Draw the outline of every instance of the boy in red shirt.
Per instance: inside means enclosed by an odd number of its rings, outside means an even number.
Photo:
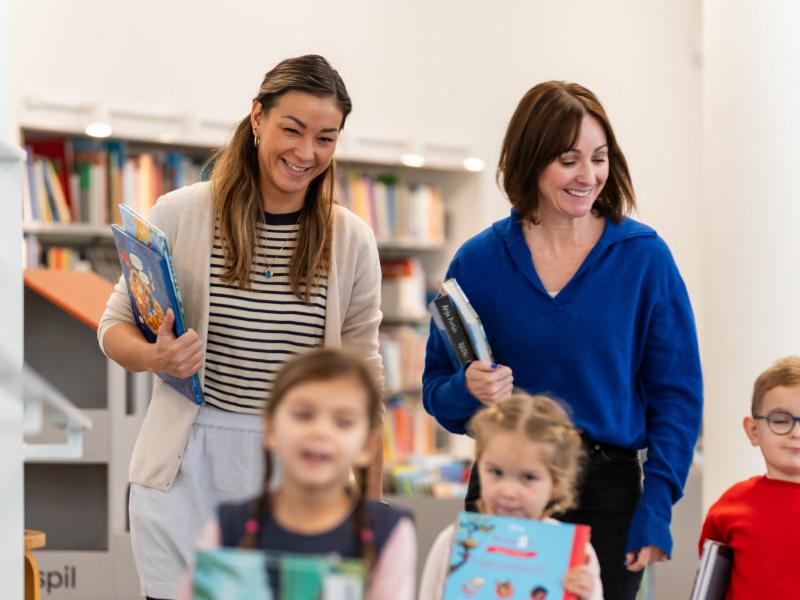
[[[700,550],[706,538],[730,545],[733,550],[733,566],[726,600],[737,600],[758,598],[783,599],[800,597],[797,577],[800,566],[800,356],[792,356],[781,360],[761,374],[755,382],[750,416],[744,418],[744,429],[753,446],[759,447],[766,463],[766,475],[754,477],[736,484],[726,491],[708,511],[700,539]]]

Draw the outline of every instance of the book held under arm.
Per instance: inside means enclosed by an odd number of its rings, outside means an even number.
[[[169,309],[172,309],[175,318],[173,330],[177,338],[187,330],[180,299],[180,295],[165,236],[160,230],[124,204],[119,204],[123,227],[112,225],[112,230],[129,296],[134,317],[137,325],[147,340],[153,344],[156,340],[158,331]],[[158,373],[159,377],[186,397],[199,405],[205,403],[197,373],[188,378],[178,378],[165,373]]]
[[[703,545],[703,549],[690,600],[721,600],[725,598],[729,583],[733,559],[732,548],[725,544],[707,539]]]

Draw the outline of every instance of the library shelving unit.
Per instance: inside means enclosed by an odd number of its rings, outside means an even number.
[[[127,464],[134,437],[144,414],[144,405],[150,382],[146,376],[130,374],[104,356],[97,345],[96,328],[113,284],[92,272],[41,269],[25,271],[24,316],[25,362],[92,420],[92,428],[84,434],[83,452],[81,457],[28,459],[25,465],[25,526],[44,531],[47,536],[47,548],[36,551],[42,575],[42,593],[45,598],[138,598],[138,587],[127,525]],[[25,437],[29,444],[55,444],[63,434],[46,416],[41,433]]]
[[[60,300],[70,286],[84,287],[83,277],[99,280],[92,272],[69,271],[62,273],[51,269],[28,271],[25,299],[26,360],[93,419],[93,429],[87,435],[83,459],[30,463],[26,466],[26,525],[47,531],[48,549],[39,553],[43,574],[51,576],[49,598],[138,598],[138,584],[131,554],[127,522],[127,467],[135,436],[149,400],[150,374],[129,374],[101,354],[95,336],[96,322],[80,320]],[[225,139],[220,137],[164,143],[155,135],[139,135],[134,129],[122,130],[120,137],[105,141],[93,140],[69,126],[32,123],[22,124],[21,143],[33,149],[31,155],[55,164],[53,171],[41,166],[45,194],[56,176],[69,194],[74,215],[66,222],[57,222],[57,205],[49,213],[28,205],[23,230],[29,268],[42,267],[50,250],[68,253],[68,259],[55,258],[58,268],[92,269],[107,280],[92,314],[98,319],[119,269],[110,228],[115,203],[134,195],[143,214],[159,194],[202,177],[201,165]],[[404,361],[402,383],[390,390],[389,404],[402,400],[421,412],[421,371],[428,326],[426,293],[437,288],[456,245],[453,232],[465,230],[460,220],[478,205],[480,176],[463,168],[462,157],[439,158],[419,168],[402,165],[397,152],[364,151],[344,142],[337,153],[339,197],[374,228],[381,258],[386,265],[411,265],[417,279],[412,286],[399,286],[406,298],[390,298],[384,286],[384,321],[381,327],[382,341],[417,336],[414,359]],[[431,497],[391,496],[392,501],[416,511],[420,535],[420,557],[424,557],[435,536],[461,506],[461,499],[441,500]],[[450,436],[424,414],[436,439],[424,444],[427,452],[453,453],[467,459],[472,447],[459,436]],[[418,208],[402,217],[396,205],[391,215],[375,203],[386,200],[387,186]],[[368,184],[370,195],[355,200],[343,189],[349,184]],[[425,193],[435,196],[435,209],[426,210]],[[182,162],[182,176],[175,178],[173,166]],[[67,152],[59,148],[59,139],[68,143]],[[136,177],[135,186],[123,178]],[[84,165],[75,170],[76,159]]]

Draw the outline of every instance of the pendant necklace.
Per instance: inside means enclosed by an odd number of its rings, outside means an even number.
[[[265,272],[265,278],[269,281],[273,275],[273,269],[269,258],[268,245],[267,243],[267,251],[266,256],[267,264],[267,268]],[[269,239],[268,230],[268,225],[266,217],[266,211],[260,208],[265,228],[265,236],[268,243]],[[282,254],[288,240],[288,236],[284,241],[284,242],[279,251],[275,256],[276,261]],[[302,215],[302,209],[295,225],[295,227],[298,225]]]

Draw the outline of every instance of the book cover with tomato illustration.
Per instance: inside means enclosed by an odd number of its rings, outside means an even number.
[[[458,517],[450,555],[450,569],[443,596],[444,600],[477,600],[500,599],[575,600],[574,596],[565,592],[561,582],[568,569],[586,563],[586,547],[591,532],[589,526],[462,512]]]

